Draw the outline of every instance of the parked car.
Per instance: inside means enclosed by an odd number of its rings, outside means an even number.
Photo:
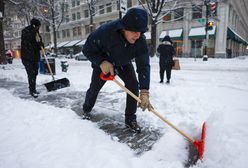
[[[52,57],[57,57],[55,53],[51,53],[49,52],[45,54],[47,55],[45,56]]]
[[[88,60],[86,56],[83,56],[85,55],[81,52],[75,55],[75,60],[81,61],[86,60]]]

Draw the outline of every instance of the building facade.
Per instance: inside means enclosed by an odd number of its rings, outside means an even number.
[[[211,57],[224,58],[229,58],[241,55],[247,54],[248,34],[248,20],[246,19],[248,16],[248,1],[242,0],[238,0],[234,1],[230,0],[224,1],[213,1],[216,8],[215,11],[215,15],[209,16],[208,19],[209,21],[213,21],[214,25],[212,30],[208,31],[207,51],[207,55]],[[165,33],[171,35],[177,52],[177,56],[192,57],[201,57],[205,54],[206,34],[205,30],[206,20],[206,6],[202,0],[196,0],[189,3],[182,2],[178,4],[175,10],[174,10],[164,17],[165,23],[159,25],[158,35],[161,39]]]
[[[208,39],[206,43],[206,34],[205,30],[206,20],[206,6],[203,0],[187,0],[183,1],[171,1],[171,5],[166,5],[162,12],[162,21],[159,22],[157,28],[158,43],[165,35],[170,35],[173,41],[176,51],[177,56],[182,57],[202,57],[205,52],[205,45],[207,42],[207,54],[209,57],[228,58],[248,54],[246,49],[248,42],[248,13],[248,1],[244,0],[227,0],[217,1],[214,15],[209,16],[209,20],[214,22],[213,29],[208,31]],[[91,1],[95,4],[89,4],[87,0],[65,0],[63,13],[59,14],[64,16],[62,23],[56,23],[59,27],[56,32],[57,43],[57,47],[60,54],[73,54],[80,52],[85,40],[91,31],[103,24],[116,19],[120,17],[119,6],[119,0],[99,0]],[[53,36],[52,27],[48,28],[49,25],[44,24],[42,30],[41,28],[42,35],[46,36],[44,39],[47,50],[52,50],[53,46]],[[146,1],[132,0],[127,0],[127,8],[135,7],[139,7]],[[20,42],[20,32],[14,39],[10,39],[8,43],[4,43],[10,45],[13,41],[17,47]],[[58,0],[55,4],[55,11],[61,11],[60,8],[62,0]],[[146,35],[148,43],[150,42],[150,33],[148,32],[144,35]]]

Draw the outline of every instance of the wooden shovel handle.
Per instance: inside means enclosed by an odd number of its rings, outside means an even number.
[[[194,142],[194,140],[182,131],[180,130],[174,125],[163,117],[162,116],[162,115],[157,112],[153,109],[152,108],[150,112],[152,112],[154,114],[166,123],[173,128],[178,132],[192,143]],[[138,102],[140,103],[141,101],[139,97],[138,97],[129,90],[118,81],[115,79],[112,80],[119,86],[127,93],[131,96]]]
[[[43,46],[40,46],[42,51],[42,53],[45,59],[46,63],[48,67],[49,72],[52,77],[53,81],[55,81],[54,75],[51,69],[51,67],[48,61],[47,57],[45,53],[45,48],[44,50]],[[39,43],[40,41],[40,37],[38,33],[36,35],[38,39]]]
[[[49,63],[46,55],[45,52],[44,48],[41,46],[42,52],[45,59],[46,63],[48,67],[49,72],[51,75],[53,79],[54,82],[55,80],[54,75],[51,69],[51,67]]]

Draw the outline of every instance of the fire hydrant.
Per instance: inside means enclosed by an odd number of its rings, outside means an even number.
[[[61,64],[62,72],[67,72],[69,65],[67,61],[61,61]]]

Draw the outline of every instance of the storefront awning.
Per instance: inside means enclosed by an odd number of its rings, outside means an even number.
[[[176,40],[177,40],[181,39],[182,41],[182,33],[183,29],[176,29],[174,30],[168,30],[162,31],[159,37],[160,41],[161,40],[167,35],[169,35],[171,39]]]
[[[44,48],[46,49],[50,49],[54,47],[54,46],[53,42],[52,44],[49,44],[49,45]]]
[[[64,47],[71,47],[75,45],[81,41],[83,40],[74,40],[72,41],[71,41],[63,46]]]
[[[240,43],[242,43],[246,45],[248,44],[248,42],[243,38],[236,32],[230,28],[228,26],[227,34],[227,38],[230,39],[231,39]]]
[[[206,34],[205,27],[199,27],[195,28],[191,28],[190,32],[189,33],[189,38],[197,38],[201,39],[205,38]],[[213,29],[208,31],[209,36],[215,36],[216,26],[213,26]]]
[[[64,41],[66,42],[62,42],[57,45],[57,48],[65,47],[63,46],[67,44],[71,41]]]
[[[85,38],[84,40],[83,40],[76,44],[76,46],[83,46],[85,44],[86,40]]]

